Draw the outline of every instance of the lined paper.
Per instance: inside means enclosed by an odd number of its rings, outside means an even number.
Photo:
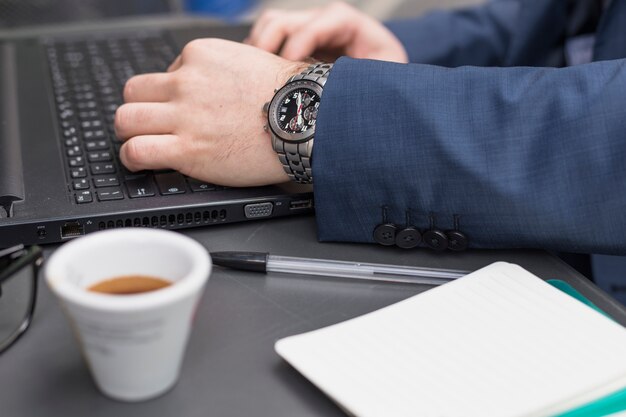
[[[546,283],[517,265],[499,262],[452,282],[372,313],[319,330],[279,340],[274,348],[282,357],[347,411],[357,416],[486,417],[531,417],[550,416],[601,397],[626,385],[626,330],[616,323]]]

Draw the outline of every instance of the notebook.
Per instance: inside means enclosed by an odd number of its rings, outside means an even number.
[[[626,387],[626,330],[606,316],[555,288],[517,265],[498,262],[457,280],[369,314],[319,330],[279,340],[274,348],[282,357],[350,414],[357,416],[483,417],[547,417],[583,410],[593,404],[612,405],[613,413],[624,408],[616,408],[614,399],[623,400]],[[580,413],[576,416],[604,415]]]

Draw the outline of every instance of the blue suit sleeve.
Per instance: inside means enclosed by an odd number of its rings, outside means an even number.
[[[410,62],[417,63],[425,63],[449,67],[454,67],[462,65],[493,66],[502,65],[509,45],[512,32],[521,8],[521,0],[493,0],[483,5],[451,11],[431,11],[417,19],[410,19],[388,22],[387,26],[396,36],[404,46],[408,53]]]
[[[460,229],[469,236],[472,248],[537,247],[564,251],[626,254],[626,108],[623,103],[626,90],[626,60],[607,61],[560,69],[523,67],[501,68],[460,67],[453,69],[420,64],[399,64],[341,58],[332,70],[324,91],[317,125],[313,162],[318,230],[320,240],[373,242],[373,230],[381,221],[381,206],[389,205],[389,221],[403,226],[406,210],[411,209],[413,224],[427,230],[431,214],[439,229],[452,229],[454,215],[460,215]]]

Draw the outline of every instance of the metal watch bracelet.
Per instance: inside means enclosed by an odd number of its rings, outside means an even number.
[[[314,137],[303,143],[291,143],[278,138],[273,139],[274,150],[278,153],[279,159],[283,166],[283,168],[291,180],[300,183],[307,184],[311,184],[313,180],[311,165],[311,161]],[[329,73],[334,64],[322,63],[316,63],[311,65],[302,72],[290,78],[286,85],[294,81],[305,80],[313,81],[324,87]]]

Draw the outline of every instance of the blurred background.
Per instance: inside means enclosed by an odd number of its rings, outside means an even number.
[[[320,6],[330,3],[331,0],[288,1],[284,0],[106,0],[0,0],[0,28],[7,28],[40,24],[50,24],[74,21],[99,20],[103,18],[112,18],[143,15],[154,16],[170,13],[208,16],[237,21],[251,21],[265,8],[299,9]],[[485,0],[349,0],[348,2],[376,18],[383,20],[398,17],[416,16],[431,8],[447,8],[479,3]]]
[[[385,19],[406,16],[414,16],[420,14],[427,9],[456,7],[471,4],[480,3],[485,0],[355,0],[347,2],[356,6],[371,15],[380,19]],[[298,1],[274,0],[266,0],[259,3],[264,7],[274,7],[294,9],[301,8],[306,4],[321,5],[327,4],[333,2],[324,0]]]

